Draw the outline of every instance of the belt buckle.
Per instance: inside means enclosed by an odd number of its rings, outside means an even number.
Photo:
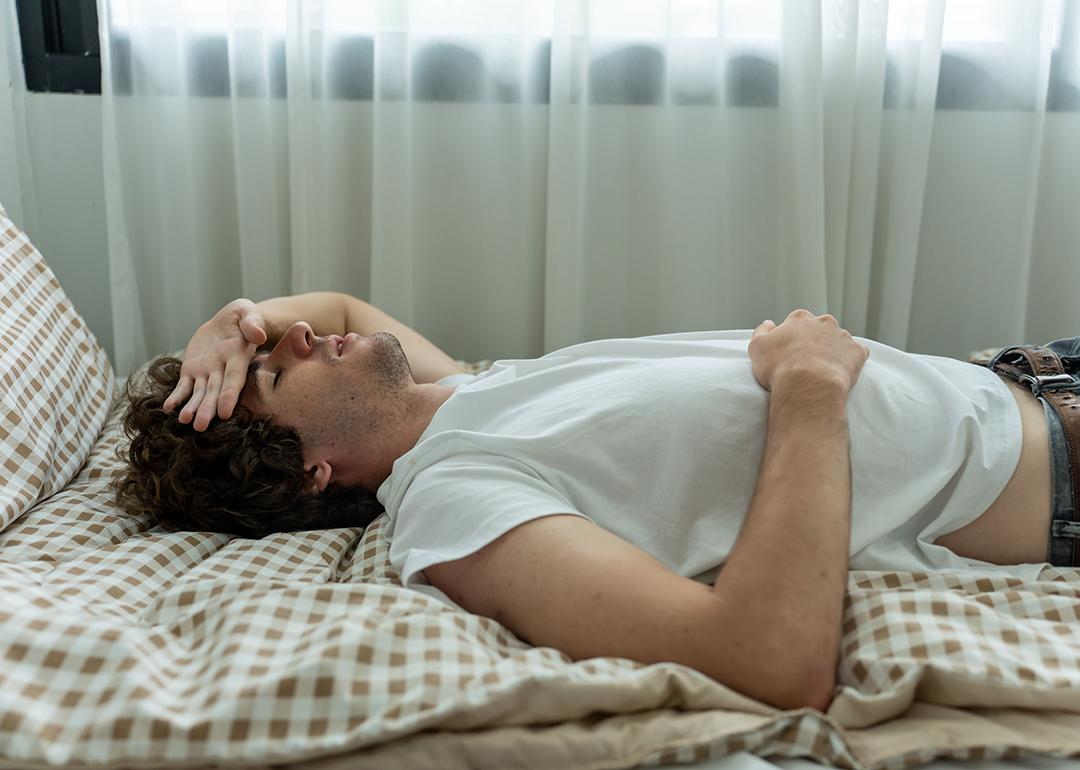
[[[1052,522],[1051,528],[1052,536],[1057,537],[1063,537],[1080,538],[1080,522],[1065,520],[1056,520]]]
[[[1019,377],[1020,381],[1029,385],[1033,394],[1037,396],[1046,390],[1076,389],[1080,387],[1080,383],[1069,374],[1037,375],[1033,376],[1028,374],[1023,373]]]

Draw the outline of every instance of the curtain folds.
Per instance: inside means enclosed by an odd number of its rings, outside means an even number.
[[[799,307],[835,315],[848,331],[914,352],[958,356],[981,347],[1044,341],[1080,333],[1080,306],[1070,288],[1080,285],[1080,219],[1073,213],[1080,188],[1080,0],[457,0],[99,0],[103,71],[104,164],[117,367],[121,374],[152,355],[183,346],[196,327],[229,300],[329,289],[356,294],[417,329],[456,358],[531,358],[586,339],[753,326]]]

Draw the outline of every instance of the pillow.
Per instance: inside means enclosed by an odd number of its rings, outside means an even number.
[[[0,531],[10,525],[38,501],[64,488],[83,465],[107,417],[113,392],[114,373],[105,352],[72,305],[42,257],[0,206],[0,483]]]

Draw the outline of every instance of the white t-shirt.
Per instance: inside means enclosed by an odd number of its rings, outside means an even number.
[[[517,525],[549,514],[578,514],[647,552],[678,574],[711,584],[736,541],[755,490],[766,437],[769,394],[754,378],[747,349],[752,330],[694,332],[585,342],[533,359],[497,361],[481,375],[454,375],[439,382],[457,386],[412,449],[398,459],[376,495],[388,513],[389,558],[407,588],[427,585],[421,569],[475,552]],[[1002,492],[1019,460],[1023,432],[1019,410],[1007,386],[990,369],[954,359],[905,352],[870,339],[854,337],[871,351],[846,404],[852,474],[850,569],[913,571],[979,570],[1035,579],[1045,564],[998,565],[959,556],[931,540],[977,519]]]

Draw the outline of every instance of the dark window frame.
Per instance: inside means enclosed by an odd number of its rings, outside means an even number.
[[[27,89],[34,92],[101,93],[101,69],[96,4],[94,0],[16,0],[17,17],[19,26],[26,85]]]

